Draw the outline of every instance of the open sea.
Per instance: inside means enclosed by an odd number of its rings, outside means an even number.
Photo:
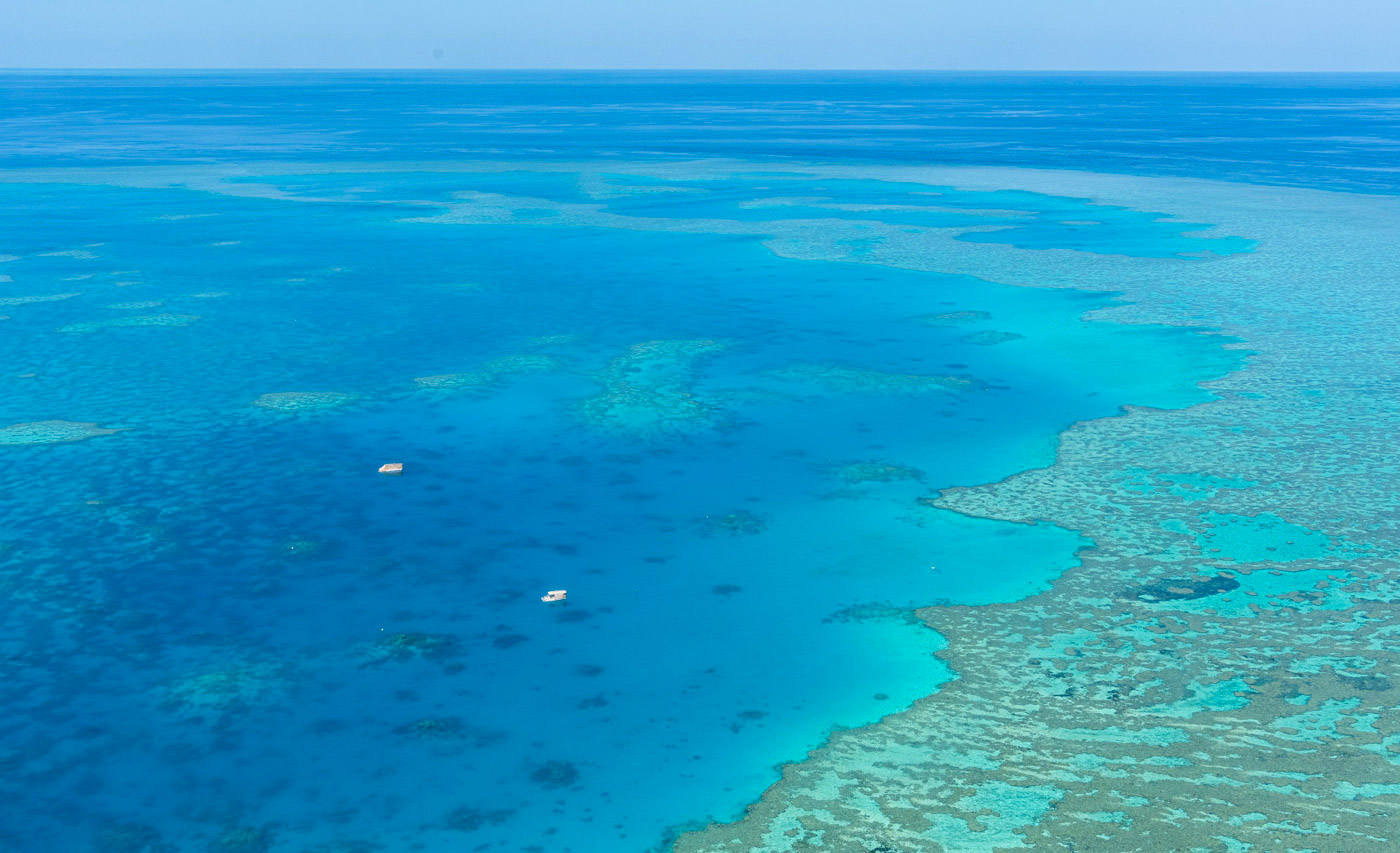
[[[7,73],[0,74],[0,851],[327,853],[494,851],[646,853],[711,820],[731,820],[834,730],[870,725],[958,677],[936,656],[945,641],[913,614],[920,606],[1014,601],[1043,591],[1093,543],[1064,527],[974,519],[931,504],[944,488],[984,484],[1052,463],[1062,430],[1134,406],[1176,410],[1212,399],[1200,384],[1238,370],[1250,353],[1213,329],[1100,322],[1092,314],[1121,302],[1111,293],[1028,287],[872,260],[872,245],[934,233],[1040,253],[1140,257],[1187,280],[1203,265],[1259,250],[1251,235],[1086,198],[927,184],[874,167],[987,165],[1210,179],[1371,194],[1400,191],[1400,75],[1203,75],[508,73]]]

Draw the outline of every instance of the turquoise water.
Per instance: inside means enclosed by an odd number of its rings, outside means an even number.
[[[234,181],[195,166],[9,174],[0,189],[4,492],[0,579],[5,612],[0,840],[18,850],[650,850],[682,827],[735,815],[834,728],[863,725],[910,704],[954,675],[934,656],[943,641],[911,615],[927,603],[1009,601],[1043,590],[1090,543],[1059,527],[972,520],[924,504],[942,488],[988,482],[1052,461],[1058,432],[1077,420],[1113,415],[1125,404],[1177,408],[1210,398],[1196,383],[1236,368],[1246,354],[1196,330],[1085,321],[1113,295],[1027,288],[861,263],[861,245],[892,229],[960,229],[959,240],[1152,258],[1183,269],[1254,248],[1247,235],[1201,233],[1206,224],[1026,192],[994,193],[740,166],[681,179],[644,165],[543,164],[522,153],[504,170],[422,162],[243,162]],[[796,230],[841,249],[828,260],[781,257],[767,242]],[[546,606],[538,596],[567,587],[568,602]],[[399,479],[375,473],[384,462],[405,463]]]

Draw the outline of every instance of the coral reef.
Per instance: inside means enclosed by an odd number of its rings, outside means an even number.
[[[727,350],[727,343],[711,340],[653,341],[635,345],[591,376],[604,386],[603,392],[582,402],[578,409],[581,420],[593,428],[644,438],[699,432],[717,428],[727,417],[727,413],[717,405],[697,397],[694,390],[701,361]]]
[[[565,346],[577,343],[583,338],[579,335],[571,334],[559,334],[557,335],[549,335],[530,337],[525,340],[525,344],[532,347]]]
[[[132,823],[123,823],[107,827],[98,831],[94,839],[94,849],[100,853],[173,853],[178,848],[164,842],[159,831],[149,825]]]
[[[489,373],[481,372],[468,372],[466,373],[442,374],[415,378],[413,381],[423,388],[471,391],[484,391],[492,387],[497,377]]]
[[[423,388],[484,393],[495,389],[503,378],[518,374],[554,372],[564,369],[563,361],[555,357],[541,354],[518,354],[495,358],[481,365],[478,369],[469,372],[434,375],[414,378],[414,382]]]
[[[760,533],[767,529],[768,523],[761,515],[745,510],[738,510],[722,515],[709,515],[697,521],[704,535],[724,534],[731,535],[752,535]]]
[[[482,365],[482,371],[498,376],[503,375],[525,373],[554,372],[563,369],[563,361],[553,356],[538,354],[517,354],[495,358]]]
[[[577,768],[572,762],[556,760],[551,760],[539,765],[531,771],[529,778],[533,782],[546,788],[567,788],[577,783],[580,774]]]
[[[823,622],[838,623],[892,620],[902,622],[917,623],[919,619],[915,610],[907,607],[900,607],[879,603],[863,603],[849,606],[824,618]]]
[[[495,825],[505,822],[514,813],[514,809],[483,809],[474,807],[465,806],[455,809],[447,815],[445,822],[446,827],[450,829],[465,832],[473,832],[488,826]]]
[[[78,292],[65,293],[39,296],[7,297],[0,297],[0,306],[12,306],[39,303],[58,301],[74,298],[82,294]]]
[[[252,405],[278,412],[289,414],[312,413],[329,410],[346,405],[361,398],[357,394],[341,392],[275,392],[262,395],[253,401]]]
[[[284,667],[270,663],[236,663],[183,678],[163,691],[163,704],[182,717],[218,721],[230,714],[240,713],[265,704],[274,696],[281,693],[285,686]]]
[[[878,461],[847,463],[835,469],[836,476],[845,482],[854,484],[872,482],[889,482],[909,480],[922,480],[923,472],[915,468]]]
[[[917,316],[910,319],[923,325],[936,326],[952,326],[984,321],[992,319],[990,312],[970,310],[929,314]]]
[[[1143,601],[1151,602],[1166,601],[1182,601],[1203,598],[1238,589],[1241,585],[1232,575],[1223,573],[1212,576],[1201,576],[1189,578],[1165,578],[1127,590],[1126,594]]]
[[[278,556],[303,557],[310,557],[325,556],[328,550],[325,544],[319,541],[302,539],[289,541],[278,547],[277,552]]]
[[[983,330],[963,336],[960,340],[965,343],[980,346],[991,346],[1016,340],[1022,339],[1024,336],[1017,333],[992,330]]]
[[[270,828],[241,826],[226,830],[210,842],[209,849],[210,853],[267,853],[273,848],[274,834]]]
[[[461,647],[456,635],[409,632],[399,632],[385,635],[364,649],[361,666],[373,666],[389,663],[417,660],[437,661],[457,655]]]
[[[57,443],[79,441],[99,436],[109,435],[124,431],[124,429],[105,429],[95,423],[58,420],[14,424],[0,429],[0,446]]]
[[[300,853],[376,853],[384,849],[384,845],[370,841],[354,839],[336,840],[318,844],[300,849]]]
[[[462,736],[464,728],[460,719],[453,717],[445,718],[425,718],[396,728],[394,732],[415,738],[432,740],[457,738]]]
[[[974,388],[973,380],[958,376],[891,373],[840,364],[829,363],[795,365],[768,372],[770,377],[783,381],[817,386],[828,392],[885,395],[919,394],[934,391],[964,391]]]
[[[199,315],[158,314],[116,318],[106,320],[85,322],[67,325],[59,328],[59,332],[88,333],[107,328],[128,327],[148,327],[152,326],[175,327],[190,325],[200,319]]]
[[[1385,250],[1400,230],[1394,199],[1080,176],[1032,181],[1048,188],[1087,181],[1131,197],[1139,208],[1207,212],[1260,240],[1259,252],[1219,260],[1145,259],[1050,252],[1030,270],[1014,247],[923,257],[922,266],[1009,282],[1121,291],[1133,302],[1101,313],[1124,322],[1209,323],[1245,337],[1253,354],[1244,369],[1209,384],[1217,398],[1181,411],[1127,408],[1122,416],[1076,424],[1062,435],[1053,464],[983,486],[946,489],[926,503],[972,516],[1026,524],[1051,523],[1080,533],[1094,543],[1051,590],[1016,603],[929,607],[919,615],[949,641],[941,655],[960,676],[911,708],[864,729],[837,733],[803,763],[793,765],[741,820],[683,835],[679,853],[1027,850],[1136,851],[1369,851],[1394,847],[1400,758],[1399,617],[1390,603],[1400,598],[1400,530],[1389,521],[1400,476],[1390,463],[1400,410],[1377,389],[1390,383],[1397,304],[1386,285],[1394,270]],[[1319,325],[1318,304],[1341,306],[1335,320]]]

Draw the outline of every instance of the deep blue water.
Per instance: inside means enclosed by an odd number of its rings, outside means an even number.
[[[1310,168],[1264,130],[1266,104],[1343,103],[1323,124],[1338,136],[1388,138],[1394,77],[1184,81],[1006,77],[308,76],[6,75],[0,157],[6,167],[143,166],[0,183],[0,428],[5,463],[0,518],[0,768],[0,848],[31,851],[649,850],[683,825],[733,816],[834,727],[872,723],[952,678],[911,610],[934,602],[1012,600],[1045,588],[1089,544],[1065,529],[967,520],[920,503],[943,487],[988,482],[1051,460],[1059,430],[1130,404],[1175,408],[1209,398],[1196,384],[1235,368],[1245,356],[1194,330],[1084,322],[1110,295],[1032,289],[859,262],[869,228],[972,228],[961,241],[1149,257],[1183,269],[1255,247],[1248,235],[1198,234],[1205,223],[1017,191],[987,193],[803,172],[803,161],[978,162],[1185,174],[1383,190],[1381,143],[1340,143]],[[680,179],[603,165],[683,154],[769,158],[776,166]],[[841,261],[778,257],[763,239],[795,218],[850,249]],[[242,168],[218,189],[135,186],[154,166]],[[467,225],[438,215],[486,193],[510,215]],[[1135,128],[1152,165],[1102,141],[1102,127]],[[1049,112],[1046,129],[1009,117],[1030,102]],[[487,156],[516,166],[491,172],[448,162]],[[1217,163],[1236,137],[1247,175]],[[544,605],[538,597],[556,586],[571,590],[566,604]],[[405,462],[403,478],[375,473],[383,462]],[[916,125],[971,121],[947,134]],[[980,161],[956,140],[986,142]]]
[[[0,166],[122,162],[343,158],[370,159],[672,157],[780,157],[909,163],[986,164],[1212,178],[1366,192],[1394,192],[1400,168],[1400,74],[1250,74],[711,72],[280,72],[172,74],[13,72],[0,76]]]

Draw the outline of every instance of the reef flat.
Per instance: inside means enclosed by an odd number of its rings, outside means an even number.
[[[1047,592],[1014,603],[927,608],[919,616],[949,640],[941,655],[959,675],[935,694],[871,727],[837,733],[804,762],[792,765],[743,820],[684,835],[677,851],[933,851],[1062,850],[1163,851],[1374,851],[1397,843],[1400,757],[1400,613],[1400,520],[1394,509],[1400,474],[1393,455],[1400,424],[1393,331],[1400,319],[1388,249],[1400,238],[1400,199],[1221,184],[1066,173],[935,170],[918,176],[969,188],[1018,187],[1199,216],[1260,241],[1256,251],[1181,271],[1148,259],[1085,257],[1051,251],[1032,264],[1040,284],[1116,290],[1132,303],[1095,313],[1122,323],[1206,324],[1240,338],[1251,353],[1245,368],[1206,385],[1220,398],[1177,411],[1131,408],[1119,417],[1080,422],[1061,436],[1054,464],[984,486],[946,490],[933,503],[970,516],[1063,526],[1095,543]],[[913,250],[888,260],[1015,281],[1015,249],[917,260]]]

